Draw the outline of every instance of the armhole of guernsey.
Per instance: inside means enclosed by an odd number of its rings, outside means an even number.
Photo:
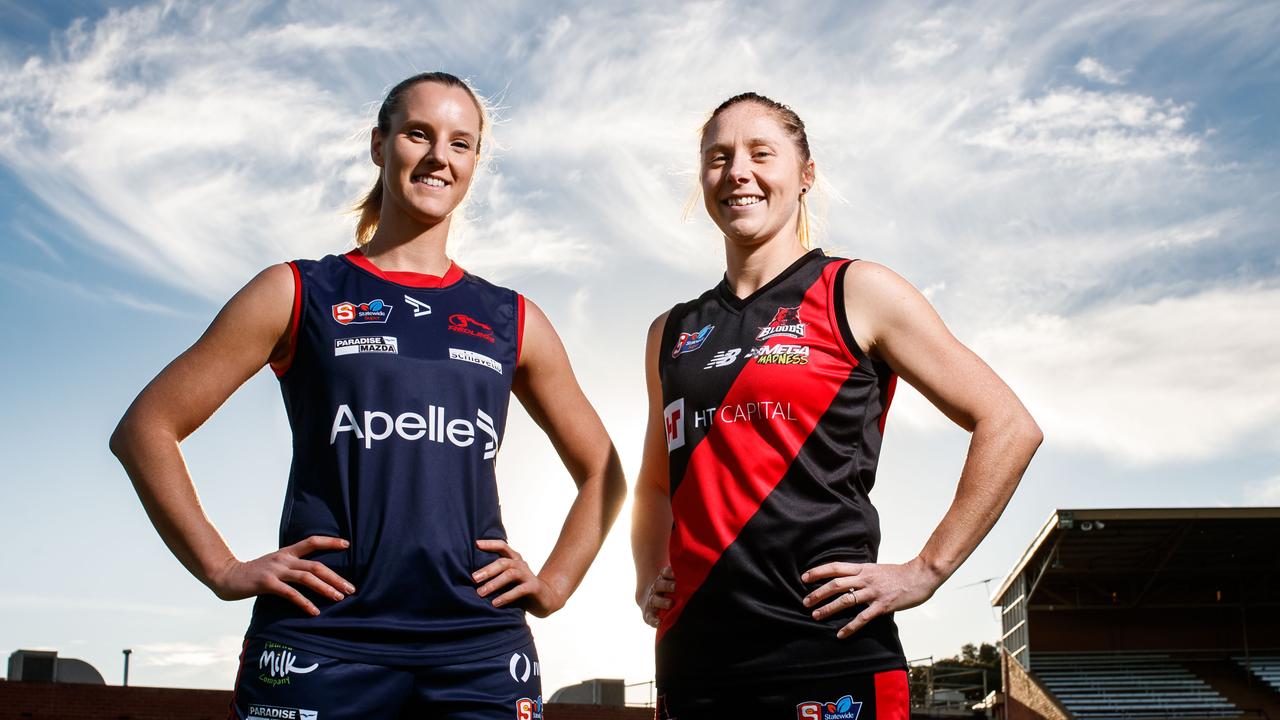
[[[516,345],[515,364],[517,371],[522,356],[523,344],[523,338],[525,326],[525,315],[526,311],[524,294],[516,292],[516,299],[517,330]]]
[[[864,366],[866,370],[874,374],[877,370],[876,365],[859,346],[853,334],[848,317],[845,302],[844,284],[847,271],[857,259],[844,261],[836,271],[830,287],[831,295],[829,305],[834,311],[833,321],[837,327],[837,335],[848,360],[856,366]]]
[[[658,367],[660,380],[665,377],[665,373],[670,357],[669,352],[674,346],[674,340],[681,319],[681,315],[690,302],[678,303],[668,310],[661,335],[658,351]]]
[[[288,333],[288,353],[279,362],[271,364],[272,370],[279,379],[291,368],[297,345],[297,340],[301,318],[302,302],[302,284],[299,271],[295,262],[286,263],[290,268],[294,282],[294,296]]]

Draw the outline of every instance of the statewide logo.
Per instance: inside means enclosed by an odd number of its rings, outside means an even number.
[[[266,641],[259,662],[260,675],[258,679],[265,684],[276,686],[291,684],[292,674],[300,675],[310,673],[318,668],[318,662],[301,668],[297,664],[297,657],[294,648],[270,641]]]
[[[414,318],[430,315],[432,311],[430,305],[404,294],[403,298],[412,309]]]
[[[482,339],[493,344],[495,340],[492,327],[460,312],[450,316],[448,320],[449,330]]]
[[[677,357],[682,354],[698,350],[704,343],[716,326],[710,324],[695,333],[681,332],[672,351],[672,358]]]
[[[357,304],[349,302],[343,302],[332,306],[332,315],[334,320],[343,325],[367,323],[385,323],[392,309],[392,305],[387,305],[380,298]]]
[[[248,709],[246,720],[318,720],[318,711],[298,708],[289,708],[265,705],[251,704]]]
[[[667,405],[664,409],[664,422],[668,449],[669,453],[685,445],[684,414],[684,399],[680,398]]]
[[[543,703],[540,695],[535,698],[521,698],[516,701],[516,716],[517,720],[542,720],[543,716]]]
[[[790,344],[775,344],[755,348],[749,352],[748,357],[754,357],[756,363],[763,365],[808,365],[810,354],[810,347],[806,345]]]
[[[703,368],[704,370],[729,366],[735,362],[741,352],[741,348],[733,348],[728,350],[723,350],[715,354]]]
[[[388,336],[369,336],[365,337],[335,338],[334,351],[335,356],[341,356],[365,353],[383,353],[398,354],[398,342],[396,337]]]
[[[797,720],[857,720],[863,703],[852,699],[851,695],[846,695],[835,701],[826,703],[811,701],[804,702],[797,705]]]
[[[503,372],[501,364],[491,357],[475,352],[469,350],[454,348],[449,348],[449,358],[455,360],[459,360],[487,367],[501,375]]]
[[[767,325],[760,328],[760,332],[756,335],[756,340],[762,340],[779,335],[797,338],[805,336],[805,324],[801,320],[799,312],[799,306],[795,307],[779,307],[773,318]]]
[[[524,653],[513,653],[509,661],[509,673],[514,681],[523,683],[528,681],[531,675],[537,678],[540,674],[539,662],[535,661],[531,661],[528,655]]]
[[[353,432],[357,440],[363,440],[364,449],[371,449],[374,442],[390,438],[393,434],[404,440],[414,441],[426,438],[428,442],[448,443],[458,447],[468,447],[475,443],[477,428],[488,437],[483,446],[483,460],[495,458],[498,445],[498,436],[491,416],[477,408],[475,421],[459,418],[448,420],[445,407],[427,405],[425,415],[413,412],[406,412],[394,417],[383,411],[363,411],[361,421],[357,420],[356,415],[348,405],[342,404],[337,407],[331,431],[331,445],[335,444],[340,433]]]

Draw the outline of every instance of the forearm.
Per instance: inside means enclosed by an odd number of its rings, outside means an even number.
[[[969,556],[994,525],[1008,503],[1042,438],[1039,428],[1027,413],[1020,406],[1007,412],[975,424],[967,457],[952,504],[918,556],[918,560],[935,579],[935,587],[942,585]]]
[[[644,595],[649,585],[664,567],[669,566],[668,548],[672,519],[668,495],[652,482],[647,482],[642,476],[635,491],[632,524],[632,547],[636,573],[636,603],[644,603]]]
[[[110,446],[128,474],[149,518],[167,546],[184,567],[203,583],[214,590],[214,576],[236,558],[203,510],[182,456],[175,436],[126,417],[112,436]]]
[[[576,590],[599,551],[619,511],[626,492],[626,484],[617,455],[611,450],[606,465],[600,470],[580,482],[577,496],[570,509],[555,545],[538,575],[565,601]]]

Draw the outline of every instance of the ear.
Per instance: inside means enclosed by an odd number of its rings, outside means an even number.
[[[383,137],[381,132],[376,126],[371,130],[370,147],[371,159],[376,166],[383,167],[384,163],[383,148]]]
[[[802,188],[811,189],[816,179],[816,167],[813,160],[810,160],[802,166]]]

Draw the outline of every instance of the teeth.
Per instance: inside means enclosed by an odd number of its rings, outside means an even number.
[[[432,177],[423,177],[419,176],[416,180],[417,182],[421,182],[430,186],[437,187],[444,187],[446,183],[440,179]]]
[[[743,206],[755,204],[763,200],[762,198],[757,196],[747,196],[743,197],[733,197],[728,199],[727,203],[731,206]]]

